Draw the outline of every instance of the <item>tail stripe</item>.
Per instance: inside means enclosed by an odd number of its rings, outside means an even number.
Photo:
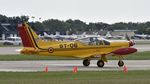
[[[34,47],[30,37],[27,31],[27,29],[26,29],[24,24],[21,24],[23,25],[18,27],[20,37],[22,38],[22,42],[24,47]]]
[[[25,27],[26,33],[30,42],[31,46],[35,48],[35,47],[29,34],[27,29]]]
[[[40,49],[41,50],[47,50],[49,49],[40,48],[37,44],[33,35],[31,28],[28,27],[28,29],[29,31],[34,44],[35,44],[36,48]]]
[[[30,26],[29,26],[25,23],[23,23],[21,27],[20,23],[18,26],[18,29],[20,36],[22,40],[23,46],[26,47],[30,47],[37,48],[41,50],[49,50],[46,48],[40,48],[37,43],[36,40],[37,38],[38,40],[38,37],[34,31],[32,30]]]

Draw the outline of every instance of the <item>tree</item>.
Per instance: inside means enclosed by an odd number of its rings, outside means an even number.
[[[72,20],[70,19],[66,21],[69,25],[70,23],[70,27],[72,31],[85,31],[87,30],[87,26],[86,23],[79,20]],[[76,32],[74,32],[74,33],[75,33]]]
[[[43,21],[43,25],[46,31],[48,31],[52,33],[56,32],[56,31],[60,32],[64,32],[68,29],[65,27],[68,27],[68,24],[65,24],[65,22],[57,20],[58,19],[51,19]]]
[[[0,23],[7,23],[8,22],[8,18],[6,16],[2,15],[0,15]]]

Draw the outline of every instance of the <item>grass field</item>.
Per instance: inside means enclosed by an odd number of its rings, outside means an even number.
[[[0,47],[22,47],[22,45],[3,45],[3,43],[0,43]]]
[[[125,60],[150,60],[150,51],[146,51],[144,52],[139,52],[125,56],[124,57]],[[117,59],[117,57],[109,57],[109,59]]]
[[[17,54],[19,55],[0,55],[0,59],[1,61],[4,60],[72,60],[81,59],[79,58],[73,58],[69,57],[71,58],[66,57],[62,57],[48,56],[42,56],[28,55],[23,55]],[[127,60],[150,60],[150,52],[139,52],[137,53],[133,54],[123,57]],[[118,57],[108,57],[109,61],[110,60],[118,59]]]
[[[129,72],[125,74],[121,71],[99,71],[101,72],[95,71],[97,72],[80,72],[76,73],[68,72],[47,72],[49,73],[41,72],[0,72],[0,84],[150,84],[150,71],[129,71]]]

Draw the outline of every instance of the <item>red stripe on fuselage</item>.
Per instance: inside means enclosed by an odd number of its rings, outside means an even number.
[[[130,54],[138,51],[137,50],[136,48],[122,48],[117,50],[116,50],[112,52],[113,54],[120,55],[125,55]]]

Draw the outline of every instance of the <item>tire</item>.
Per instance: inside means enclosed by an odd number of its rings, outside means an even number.
[[[124,65],[124,63],[121,59],[119,62],[118,60],[118,65],[119,67],[123,67]]]
[[[104,65],[104,61],[100,60],[97,61],[97,66],[99,67],[103,67]]]
[[[90,60],[89,59],[85,59],[84,61],[83,59],[83,65],[85,66],[89,66],[90,64]]]

